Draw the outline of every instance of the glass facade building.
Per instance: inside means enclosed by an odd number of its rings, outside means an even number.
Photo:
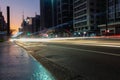
[[[103,25],[105,24],[99,26],[100,28],[101,35],[103,35],[107,33],[107,34],[112,35],[116,34],[120,34],[120,0],[106,0],[107,4],[106,13],[107,13],[106,17],[107,15],[107,25]]]
[[[106,17],[103,15],[103,12],[105,12],[105,8],[103,7],[106,7],[102,5],[105,4],[105,1],[97,0],[74,0],[73,5],[73,21],[74,21],[73,23],[74,27],[74,31],[77,33],[81,34],[81,36],[84,35],[85,32],[87,36],[91,36],[89,35],[94,34],[94,35],[98,34],[99,30],[98,32],[98,27],[97,25],[101,23],[105,23],[104,22],[105,19],[101,20],[101,16],[100,18],[101,15],[103,19],[104,18]]]
[[[57,27],[56,31],[59,35],[60,36],[67,36],[68,34],[68,36],[72,35],[71,31],[73,31],[73,0],[57,0],[57,23],[58,29]]]
[[[73,10],[73,17],[74,27],[74,31],[78,32],[83,33],[83,32],[88,30],[88,22],[89,24],[88,19],[88,10],[87,6],[88,4],[87,0],[74,0],[73,7],[74,5]]]
[[[43,30],[43,29],[52,27],[52,0],[40,0],[40,9],[41,21],[40,19],[41,23],[41,30]]]

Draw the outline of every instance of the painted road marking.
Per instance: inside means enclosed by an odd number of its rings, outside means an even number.
[[[98,53],[107,55],[114,56],[120,56],[120,54],[117,54],[105,52],[100,51],[88,50],[75,48],[68,47],[58,46],[53,45],[55,46],[53,46],[52,44],[52,47],[57,47],[70,49],[82,51],[90,52],[94,53]]]

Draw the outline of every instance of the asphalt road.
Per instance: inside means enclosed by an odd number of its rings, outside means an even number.
[[[120,80],[120,48],[118,47],[96,46],[92,45],[78,45],[70,43],[65,43],[45,42],[42,50],[39,51],[40,55],[43,56],[52,61],[67,68],[76,72],[76,73],[81,75],[85,77],[86,79],[91,80]]]
[[[27,52],[15,44],[10,42],[2,42],[4,43],[0,43],[0,80],[55,80],[53,76],[38,62],[32,57],[26,53]]]

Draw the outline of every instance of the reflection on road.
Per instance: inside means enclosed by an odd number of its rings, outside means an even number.
[[[0,43],[0,80],[55,80],[53,76],[41,65],[35,60],[26,53],[25,51],[14,44],[9,42],[4,42],[6,43]]]

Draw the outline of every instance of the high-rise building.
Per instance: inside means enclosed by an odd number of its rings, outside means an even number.
[[[84,36],[88,36],[100,34],[97,32],[99,32],[98,29],[99,31],[98,26],[98,24],[104,23],[105,21],[105,2],[106,4],[105,0],[74,0],[73,5],[73,22],[74,30],[76,34],[74,35]]]
[[[34,32],[39,32],[40,30],[40,15],[36,15],[34,19]]]
[[[23,19],[23,21],[21,25],[22,29],[22,32],[26,35],[28,33],[33,33],[33,30],[35,29],[32,29],[33,25],[32,27],[33,23],[33,19],[35,18],[31,17],[27,17],[26,19]]]
[[[36,15],[35,17],[28,17],[25,19],[23,19],[21,26],[22,27],[18,29],[26,35],[28,33],[32,33],[30,34],[36,33],[40,31],[40,15]]]
[[[6,35],[7,37],[7,25],[5,21],[4,17],[1,11],[0,12],[0,40],[5,38]]]
[[[41,23],[41,30],[45,28],[49,28],[52,27],[52,0],[40,0],[40,9],[41,21],[40,19]]]
[[[58,0],[40,0],[40,13],[41,19],[40,17],[41,25],[40,24],[41,28],[40,27],[41,30],[46,29],[53,27],[55,27],[57,24],[57,19],[56,21],[57,15],[57,11],[56,13],[57,9],[56,7],[57,3],[56,5],[57,1]]]
[[[6,23],[3,15],[2,14],[1,10],[0,12],[0,33],[2,31],[6,31],[7,27],[6,29]]]
[[[60,33],[60,36],[64,36],[69,35],[69,36],[73,33],[69,32],[73,30],[73,0],[57,0],[57,24],[58,28],[56,29],[56,33],[57,31],[59,35]]]
[[[52,0],[52,25],[54,28],[57,24],[57,0]]]
[[[107,5],[106,10],[106,24],[100,25],[99,24],[101,35],[106,35],[104,34],[111,35],[116,34],[120,34],[120,0],[106,0],[107,2],[107,3],[106,7]]]
[[[59,34],[59,36],[64,36],[66,34],[71,35],[70,31],[73,31],[73,21],[72,23],[73,19],[73,0],[41,0],[40,3],[40,7],[41,11],[40,9],[41,15],[40,13],[41,17],[41,30],[46,29],[50,29],[52,26],[52,32],[53,30],[54,34]]]

